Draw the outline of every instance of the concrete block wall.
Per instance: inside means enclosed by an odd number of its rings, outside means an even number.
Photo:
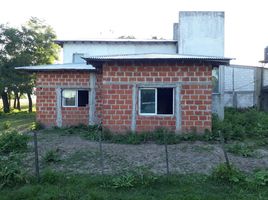
[[[177,35],[178,41],[178,50],[179,54],[201,55],[214,56],[224,56],[224,12],[206,11],[183,11],[179,13],[179,27]]]
[[[36,103],[37,111],[37,120],[47,127],[57,126],[57,117],[60,117],[61,123],[62,126],[66,126],[82,124],[88,124],[89,106],[83,107],[61,107],[61,102],[62,101],[57,101],[57,89],[66,89],[70,88],[75,89],[89,89],[89,72],[38,72],[36,82],[36,93],[37,99]],[[57,105],[58,102],[60,105]]]
[[[166,126],[173,130],[179,129],[183,132],[188,132],[193,131],[202,132],[206,129],[211,129],[211,96],[212,92],[211,77],[211,66],[185,65],[174,63],[168,63],[156,64],[150,63],[146,64],[138,63],[111,63],[103,66],[103,85],[102,89],[103,97],[103,107],[102,114],[103,126],[115,132],[123,132],[127,130],[131,130],[134,126],[136,131],[151,131],[159,127]],[[179,100],[177,105],[174,106],[176,115],[168,116],[142,116],[138,114],[138,92],[140,87],[160,87],[170,85],[170,87],[179,87],[177,91]],[[133,102],[133,97],[135,98]]]
[[[237,65],[231,65],[229,66],[225,66],[225,75],[224,73],[225,82],[224,99],[224,103],[226,107],[237,107],[242,108],[251,107],[255,105],[257,101],[255,96],[256,90],[255,92],[257,82],[256,71],[256,67],[245,66]]]

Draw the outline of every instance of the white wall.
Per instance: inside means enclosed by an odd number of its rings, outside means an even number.
[[[256,101],[255,93],[256,83],[257,85],[256,78],[256,67],[247,66],[235,65],[231,65],[229,66],[225,66],[225,75],[224,73],[225,79],[225,83],[224,98],[225,106],[227,107],[231,107],[235,106],[233,102],[236,102],[236,106],[240,108],[251,107],[255,105]],[[233,91],[234,89],[235,96],[233,96]],[[234,86],[233,83],[233,76],[234,78]]]
[[[265,86],[263,87],[268,86],[268,69],[266,68],[264,68],[263,71],[263,86]]]
[[[179,31],[178,35],[179,41],[178,50],[179,54],[203,55],[210,56],[224,56],[224,12],[185,12],[179,12]]]
[[[85,43],[78,42],[72,43],[74,42],[65,42],[63,48],[63,63],[72,63],[73,53],[83,53],[87,56],[105,55],[128,54],[151,53],[166,53],[175,54],[177,50],[177,47],[176,42],[170,42],[164,43],[160,42],[152,43],[143,43],[115,42],[83,42]]]
[[[225,69],[225,91],[232,91],[233,89],[233,71],[234,73],[234,90],[237,91],[253,91],[254,89],[254,81],[255,71],[255,67],[246,67],[248,66],[241,67],[234,65],[230,65],[232,66],[226,66]]]

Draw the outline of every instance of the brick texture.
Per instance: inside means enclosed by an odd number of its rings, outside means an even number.
[[[103,125],[113,131],[119,132],[131,129],[132,99],[132,86],[126,83],[132,82],[145,83],[174,83],[181,82],[183,83],[180,96],[181,98],[182,122],[182,132],[189,132],[193,131],[202,132],[206,129],[211,129],[211,105],[212,101],[211,97],[212,91],[212,86],[205,83],[211,82],[211,66],[201,66],[176,64],[154,65],[116,64],[104,64],[103,71]],[[175,116],[138,116],[138,95],[137,93],[136,118],[136,127],[137,131],[151,131],[159,127],[168,127],[174,131],[176,127]],[[117,83],[121,81],[121,85]]]
[[[118,133],[127,131],[131,129],[132,109],[132,83],[169,83],[174,84],[178,83],[182,84],[180,96],[181,116],[182,132],[189,132],[193,131],[202,132],[206,129],[211,129],[211,105],[212,101],[211,97],[212,93],[211,78],[211,65],[184,65],[175,63],[153,64],[133,63],[129,64],[109,63],[103,65],[96,76],[96,123],[102,122],[104,127]],[[89,72],[37,72],[37,120],[48,126],[56,126],[56,86],[63,87],[89,88],[90,78]],[[173,130],[176,128],[176,120],[175,116],[140,116],[138,113],[138,91],[137,89],[136,110],[136,131],[151,131],[159,127],[167,127]],[[89,107],[69,108],[62,108],[62,122],[63,126],[82,124],[88,124],[89,111]]]
[[[36,92],[37,98],[36,107],[37,105],[37,121],[39,121],[43,124],[48,127],[56,126],[56,86],[63,88],[73,87],[77,89],[82,88],[89,88],[89,72],[38,72],[37,77],[36,84],[37,88]],[[62,125],[65,126],[75,125],[82,124],[88,124],[89,107],[88,106],[84,107],[62,107]]]

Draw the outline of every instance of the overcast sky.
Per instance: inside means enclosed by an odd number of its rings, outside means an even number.
[[[0,24],[7,23],[14,26],[18,26],[26,21],[32,16],[43,19],[54,28],[59,39],[78,39],[101,38],[116,38],[122,35],[132,35],[139,39],[148,39],[153,36],[162,37],[166,39],[172,39],[172,31],[173,23],[178,21],[178,11],[225,11],[225,56],[237,58],[233,63],[249,65],[261,65],[257,62],[262,59],[264,55],[263,51],[268,44],[268,0],[165,0],[63,0],[0,0]]]

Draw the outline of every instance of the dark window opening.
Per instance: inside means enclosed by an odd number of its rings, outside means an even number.
[[[140,114],[151,115],[173,115],[174,109],[174,94],[173,96],[174,91],[173,88],[141,88],[140,91]]]
[[[87,90],[78,90],[78,107],[84,107],[88,104],[89,100],[88,97],[89,95]]]
[[[173,114],[173,88],[157,88],[157,114]]]

